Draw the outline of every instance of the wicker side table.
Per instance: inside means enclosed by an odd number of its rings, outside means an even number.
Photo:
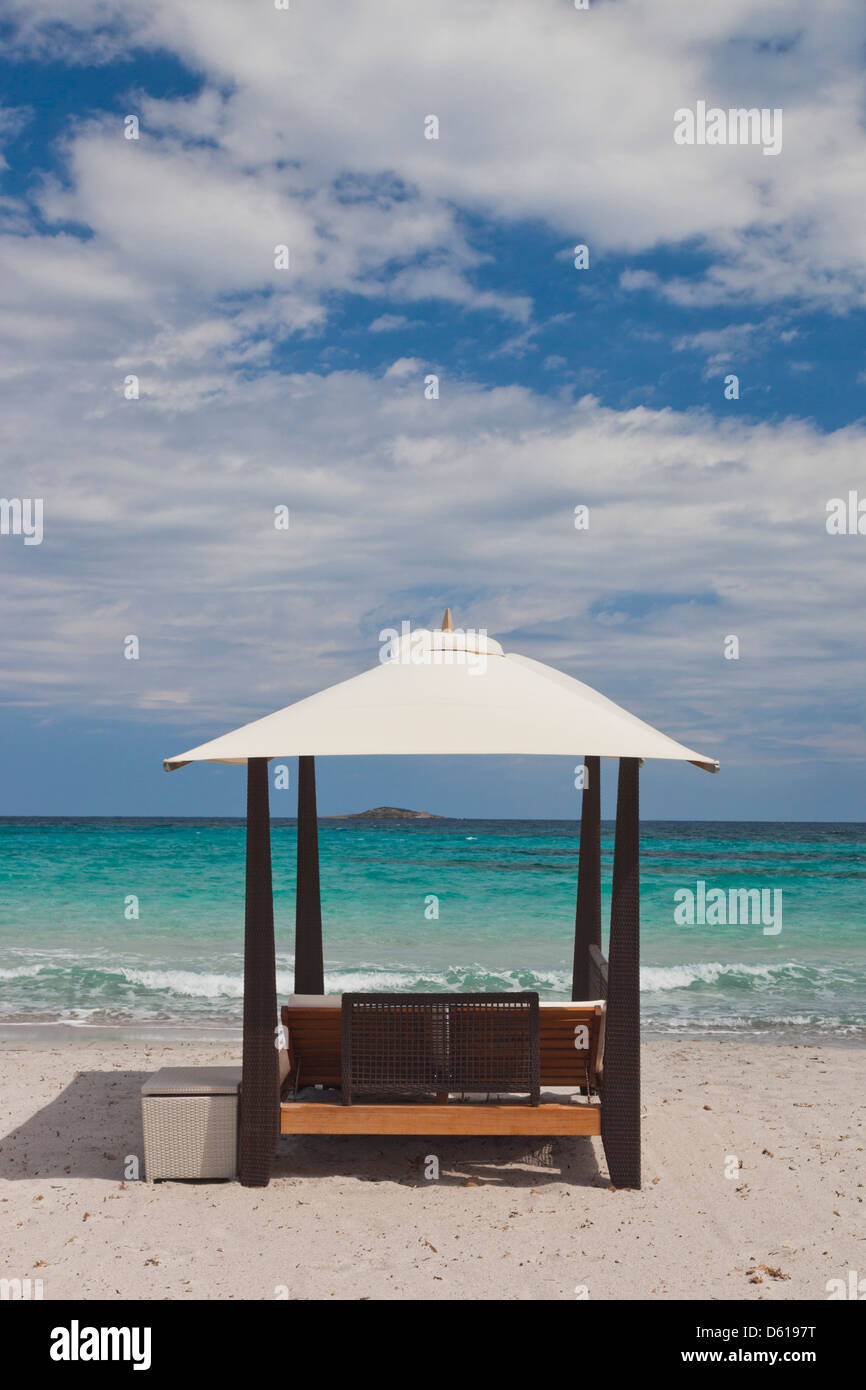
[[[142,1117],[144,1140],[145,1175],[148,1182],[163,1179],[231,1179],[237,1174],[238,1093],[241,1077],[241,1066],[163,1068],[142,1085]]]

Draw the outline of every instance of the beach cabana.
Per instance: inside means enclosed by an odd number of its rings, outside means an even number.
[[[509,652],[482,631],[454,632],[449,611],[440,631],[416,630],[394,638],[376,667],[163,762],[167,771],[200,761],[247,765],[245,948],[239,1175],[244,1186],[267,1185],[281,1132],[601,1134],[612,1183],[618,1187],[640,1187],[639,943],[639,768],[645,759],[672,759],[717,772],[718,761],[681,745],[578,680],[538,661]],[[575,927],[572,1000],[607,999],[606,1026],[600,1105],[450,1105],[446,1093],[435,1104],[369,1105],[280,1102],[279,1058],[275,1043],[277,1008],[269,814],[268,761],[276,757],[298,757],[298,798],[295,990],[311,1007],[324,996],[322,921],[319,880],[315,771],[316,756],[401,755],[583,755],[587,775],[582,804]],[[600,758],[619,759],[608,960],[601,951]],[[463,1018],[456,1000],[454,1020]]]

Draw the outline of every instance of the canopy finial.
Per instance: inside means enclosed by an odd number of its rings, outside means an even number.
[[[452,632],[454,631],[454,625],[450,607],[445,610],[440,630]]]

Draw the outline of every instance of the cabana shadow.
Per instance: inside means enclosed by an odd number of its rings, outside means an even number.
[[[141,1115],[140,1090],[150,1071],[118,1070],[80,1072],[56,1097],[0,1139],[0,1177],[10,1181],[28,1179],[93,1177],[116,1183],[123,1180],[125,1159],[130,1155],[138,1158],[140,1174],[144,1176],[144,1153]]]
[[[510,1189],[530,1189],[557,1182],[580,1187],[607,1185],[608,1179],[599,1167],[589,1138],[548,1139],[532,1136],[286,1136],[282,1137],[273,1168],[273,1179],[301,1180],[339,1176],[373,1183],[390,1182],[406,1186],[463,1186],[470,1182]],[[118,1070],[81,1072],[53,1099],[0,1138],[0,1178],[7,1180],[97,1178],[113,1184],[123,1180],[127,1156],[137,1157],[144,1178],[140,1091],[150,1071]],[[427,1179],[424,1173],[431,1154],[439,1163],[439,1178]]]
[[[364,1136],[360,1135],[316,1136],[283,1136],[272,1172],[272,1181],[339,1176],[372,1183],[392,1183],[416,1187],[466,1186],[467,1182],[510,1189],[531,1189],[554,1183],[578,1187],[608,1186],[609,1179],[598,1165],[590,1138],[545,1139],[533,1136]],[[439,1176],[429,1179],[424,1175],[431,1156],[438,1162]]]

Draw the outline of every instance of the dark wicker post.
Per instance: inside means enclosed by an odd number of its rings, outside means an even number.
[[[600,757],[588,755],[585,759],[587,782],[582,791],[580,840],[575,928],[572,993],[572,1000],[587,1000],[591,995],[589,945],[601,946],[601,844],[600,821]]]
[[[294,987],[296,993],[324,995],[323,955],[316,797],[315,760],[311,755],[298,758],[298,805],[297,850],[296,912]]]
[[[639,966],[639,759],[621,758],[619,772],[614,857],[608,975],[608,1006],[602,1092],[602,1138],[612,1185],[622,1188],[640,1188],[641,1182],[640,1129],[640,1027]]]
[[[239,1177],[243,1186],[267,1186],[280,1134],[278,1053],[274,1043],[277,1020],[275,958],[269,812],[268,761],[264,758],[248,759],[247,772],[246,869],[243,1031],[243,1059],[239,1137]]]

